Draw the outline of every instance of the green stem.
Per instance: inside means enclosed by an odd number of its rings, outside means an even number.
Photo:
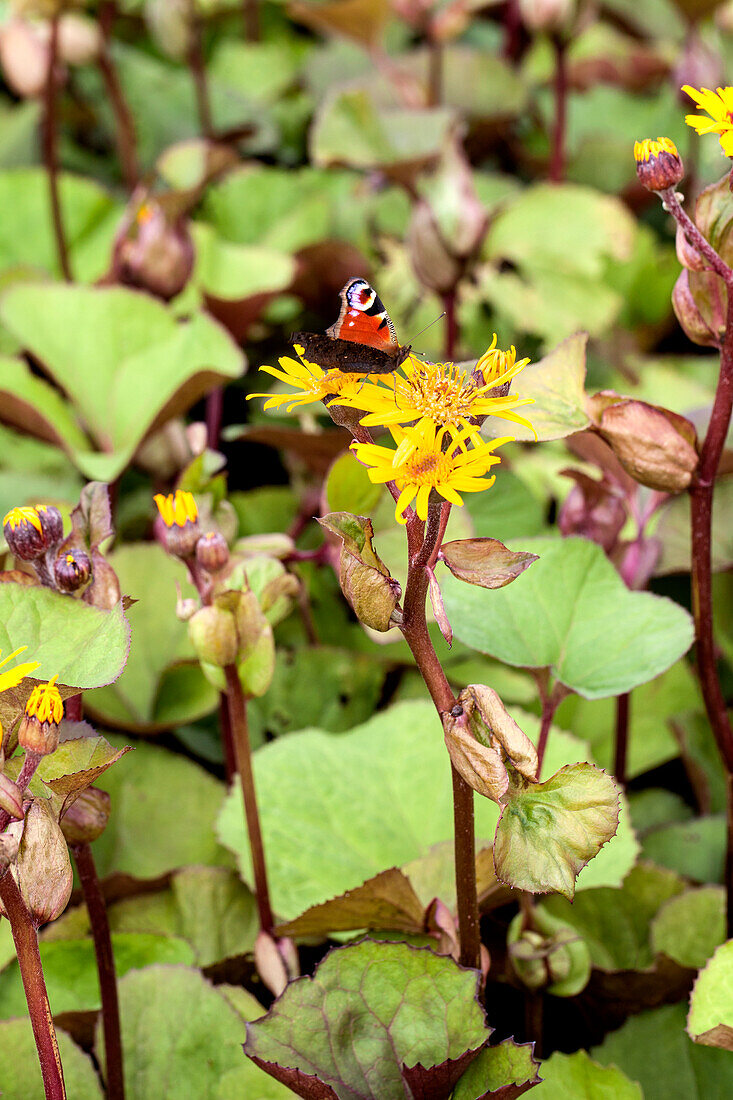
[[[12,874],[6,872],[0,879],[0,898],[10,923],[42,1074],[46,1100],[65,1100],[66,1096],[62,1066],[39,953],[37,931]]]
[[[91,847],[88,843],[71,846],[73,852],[90,920],[101,993],[101,1008],[104,1037],[107,1092],[108,1100],[124,1100],[123,1061],[116,973],[106,906],[101,889]]]
[[[237,768],[241,783],[253,868],[256,896],[261,931],[272,933],[274,921],[270,900],[263,839],[260,825],[247,722],[246,703],[236,666],[232,664],[225,667],[230,728]]]

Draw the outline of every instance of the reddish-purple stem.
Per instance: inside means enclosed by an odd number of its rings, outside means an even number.
[[[58,262],[64,279],[68,282],[72,282],[72,276],[63,224],[59,193],[57,141],[56,90],[58,45],[59,33],[59,14],[50,18],[50,34],[48,46],[48,68],[44,93],[44,107],[42,148],[48,183],[53,229],[56,243]]]
[[[625,785],[626,781],[627,759],[630,707],[630,693],[626,692],[616,697],[615,743],[614,766],[614,775],[620,784]]]
[[[567,89],[566,47],[564,42],[557,37],[554,41],[555,61],[554,86],[555,114],[552,135],[552,141],[549,171],[549,179],[553,182],[563,182],[565,171],[565,153]]]

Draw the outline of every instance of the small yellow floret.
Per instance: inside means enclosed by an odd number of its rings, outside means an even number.
[[[3,526],[9,524],[12,530],[30,523],[39,533],[42,533],[41,522],[38,513],[39,509],[29,506],[12,508],[3,519]],[[45,506],[40,506],[40,510],[45,510]]]
[[[188,522],[195,523],[198,517],[198,511],[195,499],[191,492],[179,489],[172,495],[155,494],[154,499],[161,517],[167,527],[177,526],[184,527]]]
[[[675,157],[680,157],[676,146],[672,140],[666,137],[659,137],[655,140],[649,138],[634,142],[634,155],[635,159],[638,163],[647,162],[653,157],[657,157],[663,152]]]
[[[35,717],[40,723],[49,722],[58,725],[63,717],[64,711],[63,702],[56,684],[57,674],[48,683],[36,686],[31,693],[25,708],[25,712],[28,717]]]

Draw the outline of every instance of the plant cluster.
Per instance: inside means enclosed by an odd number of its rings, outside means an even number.
[[[161,1097],[476,1100],[536,1095],[645,1100],[733,1095],[733,619],[731,605],[733,449],[733,104],[730,6],[702,0],[590,6],[570,0],[296,0],[11,0],[0,6],[0,439],[0,651],[0,1092],[10,1100],[157,1100]]]

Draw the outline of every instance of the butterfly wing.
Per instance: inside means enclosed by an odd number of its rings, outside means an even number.
[[[401,347],[388,351],[369,345],[333,337],[327,334],[297,332],[290,335],[290,342],[304,347],[305,358],[319,365],[325,369],[337,369],[345,373],[386,374],[394,371],[408,357],[410,347]]]
[[[327,330],[327,334],[335,339],[354,342],[386,352],[396,352],[400,346],[397,340],[394,326],[380,298],[367,281],[362,278],[353,278],[346,283],[340,294],[342,302],[339,316],[336,322]]]

